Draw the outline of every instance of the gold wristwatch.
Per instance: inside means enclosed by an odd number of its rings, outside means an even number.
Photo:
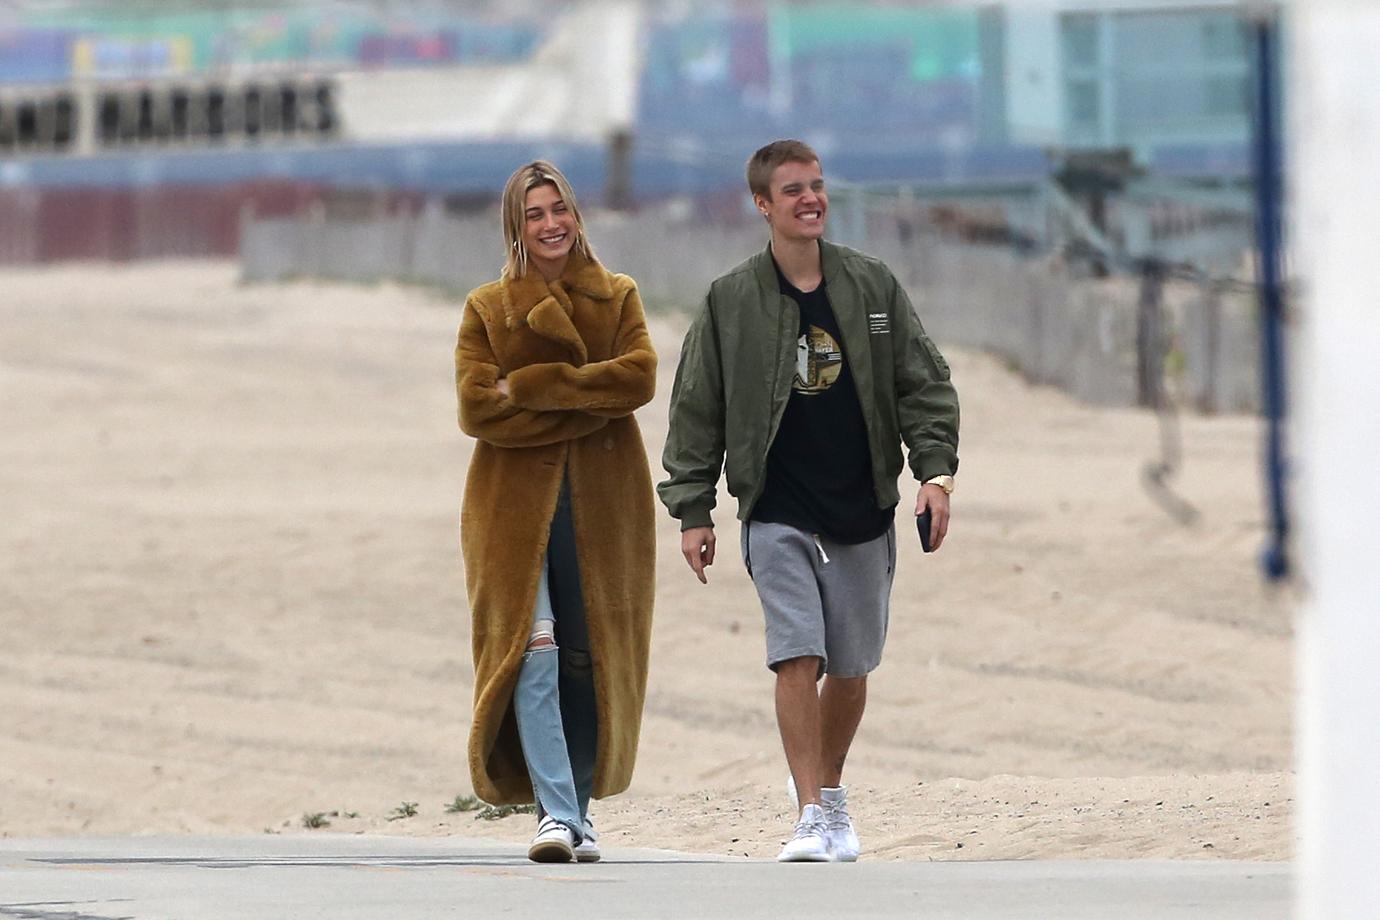
[[[949,474],[943,474],[933,477],[925,481],[925,485],[933,484],[939,487],[947,494],[952,494],[955,487],[955,477]]]

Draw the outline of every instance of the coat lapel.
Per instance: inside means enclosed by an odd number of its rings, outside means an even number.
[[[503,297],[506,324],[511,331],[525,325],[538,335],[563,345],[570,352],[573,364],[580,367],[588,358],[587,348],[574,321],[574,308],[571,291],[598,300],[607,300],[613,296],[612,277],[598,261],[572,251],[562,278],[548,284],[535,270],[522,278],[504,280]]]
[[[573,359],[571,363],[577,366],[583,365],[587,357],[586,347],[572,320],[573,307],[567,293],[560,288],[560,281],[551,285],[551,292],[537,303],[527,315],[527,324],[535,333],[564,345],[571,353]]]
[[[526,324],[528,314],[537,303],[549,296],[549,288],[539,274],[533,272],[524,277],[515,279],[505,275],[501,287],[505,317],[505,324],[509,330],[516,330]]]

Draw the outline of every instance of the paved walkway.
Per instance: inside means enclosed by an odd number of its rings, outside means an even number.
[[[790,865],[643,850],[609,850],[599,864],[540,866],[525,861],[523,847],[484,840],[326,835],[238,838],[0,839],[0,920],[315,920],[427,920],[431,918],[568,917],[608,920],[775,920],[779,918],[881,918],[902,920],[1288,920],[1292,871],[1287,864],[1202,861],[861,862],[854,865]]]

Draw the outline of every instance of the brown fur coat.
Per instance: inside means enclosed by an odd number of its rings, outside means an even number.
[[[468,471],[461,516],[461,539],[472,624],[476,692],[468,755],[474,792],[490,804],[534,801],[510,703],[530,630],[537,584],[564,469],[568,474],[597,700],[598,742],[593,795],[598,798],[622,792],[631,782],[645,693],[654,589],[655,550],[653,494],[644,446],[632,412],[653,398],[657,362],[634,281],[573,252],[562,277],[548,285],[535,270],[522,279],[505,278],[473,290],[466,303],[455,355],[460,428],[478,440]],[[504,397],[495,383],[505,376],[511,393]]]

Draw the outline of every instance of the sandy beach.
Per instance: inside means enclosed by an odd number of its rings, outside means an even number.
[[[473,676],[456,521],[470,442],[457,430],[451,360],[460,303],[421,288],[319,284],[239,285],[231,263],[188,263],[0,270],[0,637],[0,836],[184,833],[310,833],[301,817],[321,812],[331,831],[527,838],[530,817],[485,821],[443,807],[470,790],[464,753]],[[951,532],[942,553],[925,557],[904,519],[888,648],[848,767],[854,809],[868,857],[895,859],[1138,857],[1285,859],[1292,853],[1292,599],[1263,585],[1256,560],[1263,536],[1255,418],[1184,418],[1184,462],[1175,487],[1202,515],[1194,527],[1178,526],[1144,492],[1140,471],[1161,450],[1151,412],[1084,408],[1054,390],[1033,387],[980,353],[948,352],[963,403],[962,464]],[[653,658],[640,759],[632,790],[595,807],[595,821],[611,843],[721,854],[773,856],[790,822],[757,601],[738,557],[734,501],[723,493],[717,515],[720,556],[701,587],[679,557],[677,522],[660,517]],[[638,414],[656,476],[683,315],[652,318],[662,364],[658,397]]]

